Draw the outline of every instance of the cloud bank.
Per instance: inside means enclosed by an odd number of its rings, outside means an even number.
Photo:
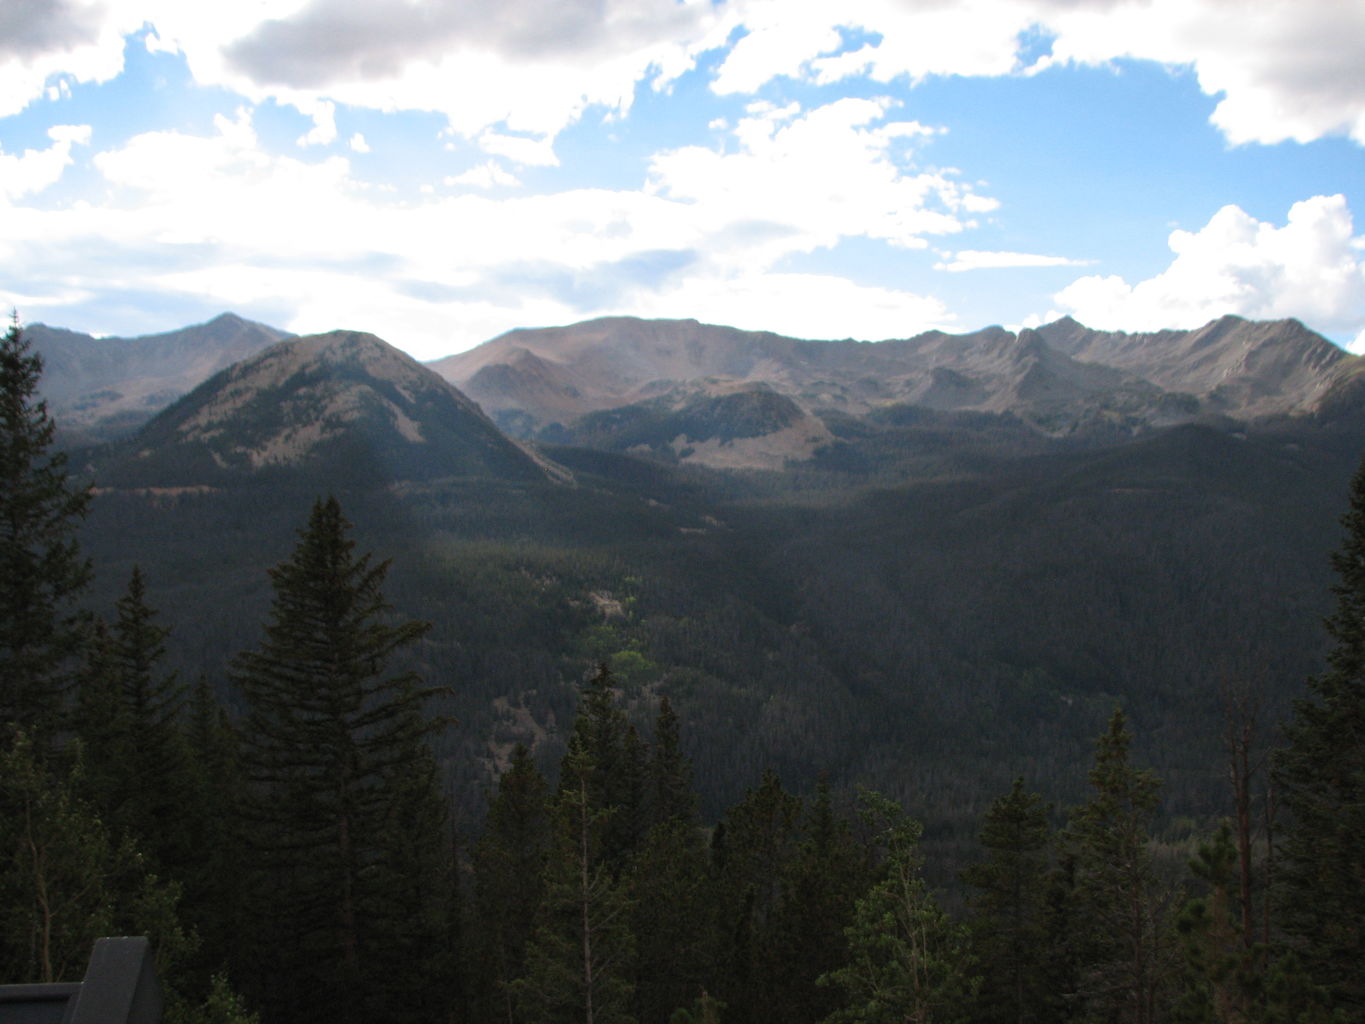
[[[980,0],[904,2],[900,0],[847,0],[838,6],[754,0],[505,0],[495,5],[418,4],[397,0],[286,0],[268,5],[188,5],[172,0],[52,0],[3,6],[0,19],[0,117],[44,95],[54,76],[106,82],[122,68],[124,36],[150,24],[158,46],[183,51],[199,84],[231,88],[253,100],[308,104],[326,100],[379,110],[417,110],[441,113],[455,131],[472,136],[495,124],[552,137],[596,106],[620,114],[630,109],[637,85],[666,88],[708,51],[724,54],[711,83],[719,94],[751,94],[781,77],[826,84],[864,75],[879,82],[939,75],[986,76],[1038,73],[1055,64],[1150,60],[1193,70],[1204,93],[1220,98],[1211,120],[1232,144],[1311,140],[1338,133],[1365,144],[1365,61],[1360,61],[1359,40],[1365,36],[1365,5],[1329,0],[1263,0],[1247,5],[1218,0]],[[1051,44],[1040,59],[1033,54],[1039,38]]]
[[[1162,273],[1132,285],[1118,276],[1088,276],[1079,279],[1053,297],[1060,307],[1087,325],[1104,329],[1148,330],[1198,326],[1228,312],[1256,319],[1300,318],[1321,330],[1344,333],[1365,332],[1365,239],[1353,237],[1353,218],[1342,195],[1318,196],[1293,204],[1282,227],[1257,220],[1233,204],[1220,209],[1199,231],[1174,230],[1168,240],[1175,257]]]

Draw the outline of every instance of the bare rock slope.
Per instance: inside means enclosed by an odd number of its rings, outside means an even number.
[[[206,323],[156,335],[101,338],[40,324],[28,325],[24,331],[45,365],[39,389],[64,431],[79,437],[106,438],[131,433],[162,409],[217,372],[291,335],[287,332],[226,313]]]
[[[172,477],[177,484],[210,482],[224,476],[287,468],[340,479],[370,478],[386,482],[464,475],[533,482],[554,474],[553,466],[508,438],[463,394],[424,366],[371,334],[338,331],[281,342],[213,376],[157,417],[140,432],[117,477]]]
[[[945,411],[1012,412],[1048,435],[1099,427],[1128,432],[1215,416],[1243,419],[1310,411],[1339,378],[1346,353],[1296,321],[1254,322],[1226,316],[1197,330],[1134,334],[1094,331],[1068,318],[1016,334],[997,326],[959,336],[937,331],[882,342],[808,341],[699,323],[610,318],[557,328],[515,331],[430,365],[476,400],[504,429],[522,436],[605,441],[604,430],[615,422],[623,432],[615,445],[628,450],[647,419],[655,435],[646,446],[682,459],[721,465],[766,465],[810,455],[821,444],[818,416],[832,412],[860,416],[887,405],[918,405]],[[754,434],[687,432],[661,439],[669,421],[696,421],[694,413],[708,401],[748,389],[765,389],[790,400],[799,416],[813,418],[810,426],[788,435],[751,459],[735,446],[742,440],[755,453]],[[635,409],[632,415],[605,417],[606,410]]]

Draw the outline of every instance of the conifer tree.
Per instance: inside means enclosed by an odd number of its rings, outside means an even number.
[[[965,930],[950,920],[924,882],[919,842],[922,828],[894,802],[873,792],[864,796],[865,814],[876,826],[887,855],[881,880],[857,903],[847,934],[849,954],[847,963],[826,976],[823,982],[843,989],[843,1006],[827,1018],[828,1024],[967,1024],[975,983]]]
[[[603,853],[615,873],[620,874],[631,856],[638,848],[645,830],[645,751],[638,735],[618,703],[614,679],[609,668],[603,663],[584,687],[573,729],[572,738],[591,762],[594,769],[587,776],[591,805],[598,810],[612,809],[602,835]],[[572,773],[561,769],[561,788],[573,778]]]
[[[1296,703],[1292,720],[1286,728],[1287,747],[1277,757],[1274,777],[1289,820],[1277,865],[1281,889],[1280,924],[1294,942],[1296,954],[1314,984],[1326,990],[1332,1007],[1350,1019],[1365,1019],[1365,835],[1365,462],[1352,479],[1349,510],[1342,518],[1346,536],[1334,556],[1336,609],[1325,625],[1334,643],[1325,672],[1309,681],[1309,695]]]
[[[681,751],[679,721],[666,697],[661,700],[648,767],[648,831],[633,861],[632,886],[636,943],[635,1015],[642,1024],[665,1024],[675,1010],[694,1005],[709,979],[709,956],[714,940],[706,851],[697,815],[697,801],[691,785],[691,765]]]
[[[188,926],[194,927],[202,940],[197,964],[207,977],[240,965],[241,937],[250,929],[243,908],[246,874],[246,842],[240,810],[246,792],[239,737],[207,679],[201,678],[191,692],[186,730],[188,759],[185,785],[188,795],[181,817],[188,848],[198,852],[196,857],[182,869],[179,878],[183,885],[182,915]]]
[[[983,978],[978,998],[980,1020],[1008,1024],[1050,1021],[1056,1019],[1048,984],[1048,967],[1054,956],[1048,948],[1045,914],[1051,835],[1047,808],[1040,796],[1025,791],[1023,778],[1016,778],[1009,793],[992,803],[979,834],[987,859],[963,870],[960,877],[970,888],[968,929]]]
[[[1185,979],[1176,1017],[1183,1024],[1239,1024],[1259,1019],[1264,996],[1262,957],[1244,933],[1245,923],[1238,906],[1237,852],[1229,824],[1224,822],[1212,840],[1200,844],[1189,865],[1192,873],[1206,888],[1208,892],[1185,903],[1177,922],[1185,958]]]
[[[174,675],[160,670],[169,629],[155,624],[156,613],[147,605],[144,578],[135,566],[125,593],[118,601],[113,627],[96,626],[77,691],[76,732],[83,739],[90,786],[96,805],[109,826],[135,836],[158,870],[180,878],[200,858],[182,827],[188,800],[189,765],[181,719],[185,688]]]
[[[44,402],[36,399],[43,363],[24,337],[16,316],[0,343],[0,720],[24,729],[39,749],[50,742],[83,638],[82,618],[74,604],[90,578],[89,562],[81,557],[74,532],[87,511],[91,491],[70,484],[65,453],[52,451],[55,428]]]
[[[1076,859],[1074,910],[1076,924],[1083,929],[1078,942],[1082,955],[1079,999],[1087,1018],[1126,1024],[1156,1024],[1168,998],[1175,964],[1166,917],[1172,895],[1160,884],[1153,867],[1149,828],[1157,809],[1160,783],[1150,772],[1132,767],[1129,758],[1131,739],[1122,710],[1118,708],[1097,743],[1095,762],[1088,776],[1094,792],[1090,800],[1071,815],[1066,838]]]
[[[84,970],[94,939],[104,935],[143,934],[152,939],[159,974],[173,1008],[182,1008],[182,968],[194,949],[194,937],[182,927],[177,913],[178,887],[153,874],[132,836],[114,836],[81,795],[83,768],[77,744],[61,772],[37,759],[34,745],[21,732],[0,759],[0,917],[6,924],[0,932],[0,973],[7,981],[43,983],[78,980]]]
[[[527,748],[518,744],[490,802],[483,835],[473,849],[475,894],[473,911],[475,1019],[516,1024],[518,1018],[511,986],[525,971],[525,954],[543,892],[545,863],[550,839],[550,802],[548,785],[536,767]]]
[[[778,980],[767,952],[771,948],[777,908],[799,848],[802,805],[799,798],[785,791],[777,774],[769,769],[739,804],[729,810],[713,837],[712,850],[718,943],[716,949],[716,995],[728,1008],[728,1014],[740,1020],[760,1019],[777,998]]]
[[[381,587],[389,565],[358,556],[337,500],[330,498],[316,502],[291,558],[270,572],[276,595],[260,648],[237,656],[233,674],[250,707],[243,735],[243,760],[250,792],[245,811],[258,869],[253,900],[263,941],[255,967],[266,1022],[387,1020],[391,1005],[376,997],[389,983],[375,976],[375,950],[404,941],[389,928],[393,903],[405,904],[407,895],[380,884],[393,876],[383,866],[400,803],[410,799],[413,776],[426,773],[425,735],[438,725],[423,718],[423,706],[435,689],[420,687],[414,672],[392,672],[389,661],[427,632],[428,624],[412,621],[391,623]],[[427,822],[422,833],[400,837],[409,844],[446,844],[446,833]]]
[[[613,809],[596,805],[593,794],[599,787],[593,777],[597,769],[579,734],[573,735],[566,753],[554,809],[555,832],[545,870],[545,893],[537,918],[536,930],[527,948],[527,971],[512,987],[522,1019],[539,1024],[632,1024],[634,938],[631,925],[631,903],[624,881],[618,880],[603,842]]]
[[[846,929],[851,926],[855,903],[865,893],[871,881],[867,852],[854,836],[849,822],[836,815],[828,782],[822,779],[803,820],[804,836],[790,862],[775,911],[767,952],[768,972],[776,981],[774,1015],[793,1024],[822,1020],[838,1006],[839,994],[835,988],[816,985],[819,978],[848,962]]]
[[[674,819],[695,824],[697,816],[697,797],[693,787],[691,766],[681,748],[679,719],[668,697],[662,696],[655,726],[654,740],[649,757],[647,811],[648,823],[651,827]]]

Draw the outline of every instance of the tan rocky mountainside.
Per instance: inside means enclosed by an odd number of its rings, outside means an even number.
[[[226,313],[206,323],[150,336],[101,338],[40,324],[27,325],[24,332],[45,363],[40,389],[62,429],[70,435],[96,439],[130,432],[213,374],[291,335],[287,332]]]
[[[1215,415],[1243,419],[1308,411],[1336,382],[1341,362],[1352,357],[1296,321],[1254,322],[1228,316],[1197,330],[1133,334],[1094,331],[1070,319],[1015,333],[996,327],[958,336],[937,332],[882,342],[808,341],[699,323],[609,318],[558,328],[513,331],[469,351],[434,362],[431,367],[479,402],[504,428],[531,437],[553,426],[570,427],[583,416],[640,404],[677,415],[701,400],[748,387],[764,387],[792,400],[804,416],[835,412],[859,416],[878,408],[906,403],[942,410],[1013,412],[1051,435],[1098,425],[1132,431]]]
[[[315,475],[366,473],[385,481],[457,476],[485,476],[506,479],[544,480],[554,467],[505,436],[477,406],[435,373],[377,337],[359,332],[338,331],[283,341],[213,376],[151,421],[137,436],[135,449],[115,476],[168,475],[173,483],[202,483],[226,474],[299,467]]]

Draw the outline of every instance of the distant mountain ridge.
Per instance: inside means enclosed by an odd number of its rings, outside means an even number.
[[[522,439],[581,445],[715,467],[778,469],[826,450],[849,416],[859,421],[907,405],[944,413],[1010,414],[1044,437],[1117,438],[1176,424],[1224,418],[1239,421],[1312,412],[1358,390],[1356,359],[1295,320],[1256,322],[1228,315],[1197,329],[1134,333],[1092,330],[1070,318],[1016,333],[997,326],[959,335],[938,331],[878,342],[804,340],[689,321],[609,317],[561,327],[514,330],[470,350],[429,363],[429,368],[475,402],[503,432]],[[98,339],[36,324],[26,329],[47,363],[42,390],[65,433],[79,442],[125,436],[208,377],[290,335],[226,313],[205,324],[137,339]]]
[[[174,486],[207,484],[287,468],[315,478],[370,479],[378,483],[456,476],[494,477],[503,480],[544,480],[557,470],[504,435],[471,400],[430,370],[377,337],[359,332],[337,331],[282,341],[216,374],[153,419],[136,436],[126,454],[102,474],[114,482],[143,480]]]
[[[630,428],[616,445],[626,451],[642,416],[653,416],[660,431],[668,418],[687,418],[701,403],[745,387],[764,388],[790,399],[804,416],[835,413],[860,416],[890,405],[918,405],[942,411],[1012,412],[1053,437],[1094,428],[1125,432],[1218,416],[1245,419],[1310,411],[1333,388],[1346,353],[1295,320],[1253,322],[1229,315],[1196,330],[1134,334],[1094,331],[1068,318],[1016,334],[996,326],[960,336],[938,331],[883,342],[806,341],[683,320],[600,319],[566,327],[512,331],[471,350],[433,362],[431,367],[475,399],[506,430],[522,436],[604,442],[603,411],[639,406],[642,415],[622,418]],[[682,435],[667,445],[675,454],[691,446],[693,461],[716,461],[690,442],[711,439]]]
[[[38,323],[25,326],[25,334],[45,364],[40,390],[62,429],[70,435],[97,440],[129,433],[209,376],[291,335],[284,331],[225,312],[209,322],[159,334],[129,338],[113,337],[100,338]]]

